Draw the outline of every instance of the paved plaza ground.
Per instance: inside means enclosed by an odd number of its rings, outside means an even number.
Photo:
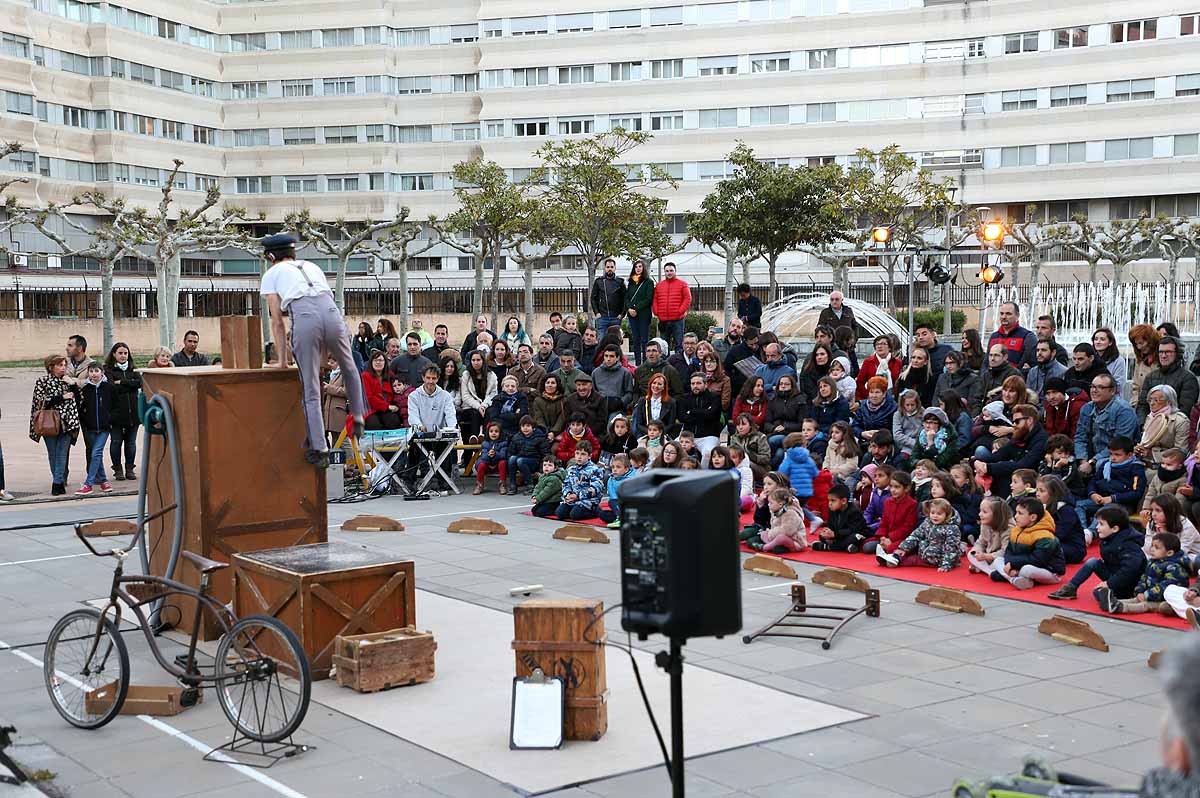
[[[1112,646],[1108,653],[1065,645],[1035,631],[1047,608],[999,598],[981,597],[986,617],[955,615],[914,603],[917,585],[872,577],[884,600],[881,619],[858,618],[824,652],[817,641],[765,639],[746,646],[737,638],[692,640],[685,649],[688,663],[869,715],[863,720],[688,760],[688,794],[697,798],[725,796],[845,796],[849,798],[948,796],[955,778],[1012,772],[1026,753],[1037,752],[1062,768],[1119,784],[1135,786],[1142,771],[1157,763],[1162,697],[1146,659],[1151,650],[1170,646],[1181,632],[1084,615]],[[164,728],[124,715],[96,733],[71,729],[52,711],[42,680],[39,647],[0,654],[0,722],[18,726],[26,764],[54,772],[53,787],[77,798],[208,796],[383,796],[488,798],[521,794],[481,773],[330,709],[313,703],[299,737],[318,749],[264,772],[265,783],[225,765],[203,762],[198,749],[226,741],[230,728],[214,699],[167,721]],[[509,598],[508,587],[544,583],[547,597],[599,598],[609,606],[619,600],[618,547],[551,540],[556,523],[523,515],[525,501],[492,493],[412,502],[395,498],[329,506],[330,538],[377,546],[416,560],[417,589],[505,611],[523,598]],[[133,512],[133,498],[119,497],[0,507],[0,593],[0,639],[10,645],[43,639],[57,616],[107,592],[112,563],[84,555],[67,525],[15,530],[11,528]],[[668,796],[671,790],[663,767],[636,771],[552,793],[557,798]],[[788,582],[743,572],[744,626],[754,628],[786,609]],[[487,515],[509,526],[505,537],[448,535],[446,523],[459,514]],[[340,522],[363,511],[404,519],[406,532],[342,534]],[[140,636],[128,635],[136,683],[166,683]],[[848,596],[809,585],[810,601]],[[629,667],[627,657],[609,650],[608,671]],[[481,719],[506,734],[505,719]],[[806,584],[815,569],[796,564]],[[657,651],[663,641],[651,639],[644,647]],[[607,628],[620,629],[614,613]]]

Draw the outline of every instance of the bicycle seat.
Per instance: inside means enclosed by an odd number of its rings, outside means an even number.
[[[203,574],[208,574],[229,567],[229,564],[209,559],[186,550],[181,552],[182,557],[192,564]]]

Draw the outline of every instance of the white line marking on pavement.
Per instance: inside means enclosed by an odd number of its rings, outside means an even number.
[[[510,505],[506,506],[449,512],[409,517],[400,517],[396,520],[418,520],[432,518],[444,517],[456,515],[465,515],[519,509],[528,509],[532,507],[532,504],[524,504],[520,505]]]
[[[302,794],[251,767],[241,764],[222,754],[215,754],[214,759],[253,780],[287,798],[307,798]],[[206,755],[212,749],[207,745],[162,721],[146,715],[138,715],[138,719]],[[16,656],[39,668],[44,668],[44,662],[20,650],[11,650],[6,642],[0,641],[0,650],[8,650]],[[66,674],[56,671],[57,675],[82,689],[86,686]]]
[[[803,583],[797,581],[795,582],[789,582],[785,584],[773,584],[752,588],[746,588],[745,591],[750,592],[790,587],[792,585]]]
[[[90,556],[90,553],[85,553],[38,558],[18,561],[0,562],[0,567],[9,566],[29,564],[66,559]]]

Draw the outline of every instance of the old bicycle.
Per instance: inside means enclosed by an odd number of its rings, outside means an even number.
[[[124,564],[145,533],[149,522],[175,508],[173,504],[146,518],[128,546],[99,552],[76,525],[76,534],[92,554],[117,560],[109,597],[104,609],[82,608],[67,613],[55,625],[47,641],[44,659],[44,681],[55,709],[66,721],[79,728],[98,729],[118,715],[130,685],[130,666],[127,648],[120,630],[123,609],[128,608],[140,626],[156,661],[188,689],[193,703],[200,687],[214,687],[221,709],[238,732],[257,743],[274,743],[288,738],[302,723],[310,702],[311,678],[310,665],[295,634],[275,618],[254,616],[238,619],[209,594],[210,575],[229,566],[186,551],[181,555],[201,573],[199,590],[156,575],[124,575]],[[195,618],[186,654],[172,662],[163,655],[143,608],[175,596],[195,602]],[[215,617],[222,631],[211,669],[197,665],[197,643],[205,610]],[[96,700],[101,690],[112,698]]]

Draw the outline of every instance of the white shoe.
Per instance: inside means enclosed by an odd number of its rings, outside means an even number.
[[[878,564],[883,567],[894,568],[898,567],[901,561],[893,554],[881,551],[877,551],[875,556]]]
[[[5,490],[0,490],[0,502],[12,502],[16,500],[16,497],[7,491]]]

